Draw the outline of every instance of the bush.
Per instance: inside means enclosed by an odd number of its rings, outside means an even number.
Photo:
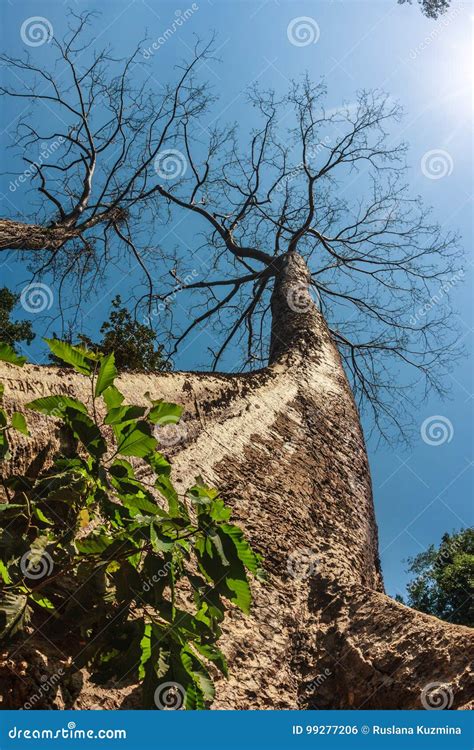
[[[29,402],[28,409],[58,419],[69,434],[70,450],[55,455],[51,466],[35,477],[15,475],[3,480],[5,498],[0,507],[0,638],[9,641],[41,627],[41,633],[54,640],[57,634],[72,633],[87,644],[74,655],[74,668],[88,667],[97,682],[134,677],[142,682],[143,708],[181,707],[202,710],[215,698],[210,664],[227,676],[227,663],[217,644],[229,601],[247,614],[252,601],[247,572],[261,577],[261,558],[253,551],[239,527],[230,523],[231,512],[215,490],[199,480],[181,497],[171,482],[169,461],[157,449],[160,430],[179,421],[182,410],[178,405],[148,398],[148,407],[127,404],[114,382],[117,375],[113,354],[103,355],[53,339],[47,341],[54,355],[75,368],[89,381],[91,407],[67,395],[51,395]],[[8,458],[9,442],[16,431],[29,434],[24,415],[0,413],[0,457]],[[5,344],[0,346],[0,358],[22,367],[24,360]]]

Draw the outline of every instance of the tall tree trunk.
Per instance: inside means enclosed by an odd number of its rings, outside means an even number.
[[[235,375],[178,372],[156,375],[127,375],[119,385],[127,397],[136,402],[137,394],[150,391],[152,395],[186,405],[183,440],[170,451],[176,484],[187,487],[198,470],[222,491],[254,545],[263,553],[269,582],[254,585],[255,602],[250,618],[233,610],[225,627],[223,648],[229,658],[231,679],[219,681],[214,708],[265,708],[419,708],[442,701],[454,709],[468,706],[469,653],[473,652],[472,631],[411,610],[383,594],[369,468],[357,411],[338,353],[324,321],[308,294],[309,271],[300,255],[290,254],[280,259],[272,299],[271,353],[269,367],[254,373]],[[53,392],[66,392],[87,398],[83,384],[73,373],[29,366],[20,371],[5,364],[0,377],[6,384],[6,397],[16,409],[31,398]],[[12,460],[17,470],[48,443],[54,448],[59,438],[50,434],[50,424],[41,416],[33,414],[33,440],[20,444]],[[73,705],[80,708],[130,706],[130,687],[107,691],[88,685]]]

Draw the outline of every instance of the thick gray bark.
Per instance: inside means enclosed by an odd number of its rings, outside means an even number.
[[[270,580],[254,586],[255,603],[250,618],[233,611],[225,628],[223,647],[230,661],[231,679],[218,682],[215,708],[421,708],[424,687],[436,681],[448,685],[453,709],[467,706],[470,656],[473,652],[472,630],[450,625],[399,605],[384,594],[379,563],[369,467],[356,407],[336,349],[322,316],[307,293],[308,272],[303,260],[295,253],[282,258],[272,297],[271,363],[261,371],[240,375],[185,373],[124,376],[119,387],[133,403],[144,392],[186,405],[182,441],[170,450],[176,484],[187,487],[198,472],[221,489],[256,548],[263,553]],[[0,377],[6,384],[7,400],[17,408],[31,398],[53,392],[66,392],[88,399],[82,382],[71,372],[28,366],[21,370],[4,365]],[[87,683],[73,705],[80,708],[134,706],[134,687],[96,688]],[[23,467],[49,441],[52,448],[58,441],[45,417],[33,416],[33,439],[18,446],[12,463]]]

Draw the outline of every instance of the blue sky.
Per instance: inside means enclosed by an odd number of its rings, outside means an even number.
[[[248,85],[257,81],[264,87],[286,88],[288,81],[306,71],[316,80],[324,76],[328,86],[328,107],[336,107],[344,100],[352,102],[357,89],[382,88],[403,105],[406,115],[390,136],[409,143],[410,183],[413,192],[422,195],[443,227],[460,231],[466,253],[466,279],[449,292],[458,314],[456,324],[468,350],[472,350],[472,119],[472,43],[474,7],[455,1],[454,9],[440,21],[427,20],[415,6],[398,6],[395,0],[329,0],[325,2],[216,0],[176,3],[147,0],[96,2],[3,2],[1,12],[3,47],[19,57],[26,49],[19,30],[26,19],[40,15],[49,21],[58,37],[65,26],[65,10],[102,9],[95,33],[97,46],[110,44],[118,56],[126,55],[147,33],[146,49],[173,25],[173,21],[188,8],[194,9],[187,19],[151,57],[150,64],[158,82],[169,80],[174,62],[188,55],[196,33],[205,39],[215,30],[219,61],[209,61],[202,72],[222,98],[211,116],[223,122],[237,120],[243,132],[252,125],[243,94]],[[382,562],[387,590],[392,594],[402,592],[406,578],[403,559],[421,552],[430,542],[438,542],[442,533],[472,523],[473,448],[471,431],[474,399],[472,358],[468,355],[448,377],[451,394],[447,402],[432,397],[413,414],[417,430],[411,449],[379,447],[372,440],[369,445]],[[108,313],[111,298],[118,293],[128,296],[132,275],[112,274],[83,312],[81,326],[92,334]],[[10,176],[3,177],[1,212],[5,217],[16,211],[28,215],[32,194],[22,187],[13,192],[9,188]],[[26,265],[11,260],[1,266],[2,284],[21,289],[28,280]],[[189,343],[175,363],[180,369],[195,368],[200,362],[206,332]],[[305,16],[316,42],[305,45],[293,45],[288,38],[289,23]],[[2,148],[12,144],[17,107],[4,104],[1,129]],[[421,426],[430,419],[442,425],[441,437],[434,436],[431,444],[422,439]],[[50,60],[50,49],[45,45],[28,49],[33,60],[41,65]],[[429,153],[441,151],[441,162],[431,161],[431,175],[421,168]],[[173,228],[175,241],[188,241],[186,226]],[[30,349],[30,356],[39,360],[44,356],[38,341]],[[15,168],[11,154],[4,155],[6,171]],[[42,322],[30,314],[38,333],[43,333]],[[225,363],[227,370],[235,367],[231,353]],[[20,308],[18,317],[28,317]]]

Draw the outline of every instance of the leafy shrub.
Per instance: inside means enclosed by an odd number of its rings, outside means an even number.
[[[246,571],[261,577],[261,560],[248,543],[239,527],[230,523],[231,512],[215,490],[199,480],[181,497],[170,479],[170,462],[156,449],[161,426],[179,422],[182,409],[178,405],[150,399],[147,407],[127,404],[114,382],[117,375],[113,354],[102,355],[53,339],[47,341],[54,355],[70,365],[89,380],[90,407],[67,395],[51,395],[29,402],[28,409],[59,419],[69,435],[68,448],[54,456],[51,467],[34,476],[13,476],[3,480],[5,500],[0,506],[0,636],[7,641],[38,628],[51,639],[70,632],[86,645],[74,656],[74,667],[88,666],[97,682],[134,677],[142,682],[144,708],[167,707],[206,708],[215,697],[210,663],[227,676],[226,660],[217,645],[229,601],[248,614],[252,600]],[[24,415],[0,412],[0,457],[7,458],[12,432],[29,433]],[[21,366],[25,362],[6,344],[0,346],[0,358]]]

